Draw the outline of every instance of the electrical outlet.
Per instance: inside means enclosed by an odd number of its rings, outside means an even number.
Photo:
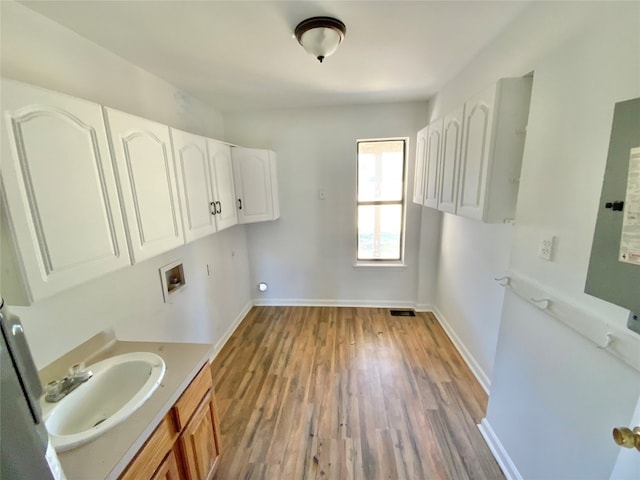
[[[552,261],[554,243],[554,239],[553,235],[548,237],[542,237],[539,248],[538,256],[543,259],[548,261]]]

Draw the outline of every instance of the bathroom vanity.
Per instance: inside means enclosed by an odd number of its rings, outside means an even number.
[[[220,453],[219,426],[209,361],[213,346],[205,344],[134,342],[119,341],[103,332],[46,367],[39,372],[43,384],[63,376],[70,365],[83,361],[91,368],[91,364],[107,358],[133,352],[150,352],[159,355],[165,362],[166,372],[159,386],[147,401],[125,421],[109,430],[94,440],[71,450],[59,453],[60,462],[68,480],[101,479],[163,479],[167,478],[210,479],[215,475]]]

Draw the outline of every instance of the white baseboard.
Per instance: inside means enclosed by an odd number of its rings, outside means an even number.
[[[494,457],[500,466],[507,480],[523,480],[523,479],[504,447],[496,435],[486,418],[483,418],[480,424],[478,424],[478,428],[490,449]]]
[[[416,306],[414,302],[406,301],[365,300],[347,300],[325,299],[268,299],[254,298],[253,304],[257,306],[324,306],[347,307],[389,308],[413,308]]]
[[[472,372],[486,393],[489,394],[491,382],[489,378],[459,337],[443,315],[438,309],[437,307],[433,307],[433,312],[436,318],[454,345],[457,349]]]
[[[433,305],[429,304],[424,304],[416,303],[415,306],[415,311],[418,312],[432,312],[435,310],[434,309]]]
[[[253,301],[248,301],[224,334],[219,341],[215,344],[212,356],[210,358],[210,362],[213,362],[216,357],[232,335],[253,306]]]

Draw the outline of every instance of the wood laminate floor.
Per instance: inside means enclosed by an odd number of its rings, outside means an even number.
[[[487,397],[434,317],[428,313],[418,313],[416,317],[392,317],[387,309],[322,307],[254,307],[219,354],[212,367],[221,427],[223,452],[217,476],[217,480],[248,479],[284,480],[319,479],[341,480],[416,479],[504,479],[503,475],[476,426],[485,413]]]

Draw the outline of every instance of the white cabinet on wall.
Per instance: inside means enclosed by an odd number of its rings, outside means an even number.
[[[445,116],[440,127],[440,121],[429,124],[427,138],[427,152],[425,158],[425,206],[490,223],[502,223],[514,219],[531,92],[532,77],[502,79],[492,86],[471,98],[462,105]],[[436,153],[438,139],[440,143],[438,173],[431,173],[431,160]],[[437,200],[433,196],[433,191],[437,192]]]
[[[494,85],[468,100],[465,105],[465,114],[458,203],[458,214],[487,222],[504,222],[514,218],[530,100],[532,83],[532,77],[501,79]]]
[[[206,138],[171,128],[171,135],[173,143],[175,165],[182,215],[186,243],[216,232],[215,215],[215,204],[213,200],[210,186],[207,147],[207,142]]]
[[[239,223],[248,223],[274,220],[280,217],[279,205],[276,160],[275,153],[271,151],[238,147],[232,147],[233,166]]]
[[[443,120],[441,158],[439,167],[440,171],[440,185],[438,189],[438,208],[442,211],[450,213],[456,213],[457,205],[458,187],[459,165],[462,135],[462,126],[464,111],[464,106],[461,106],[445,116]]]
[[[2,80],[2,152],[1,169],[3,192],[3,216],[11,231],[10,239],[16,248],[2,250],[7,255],[12,254],[14,258],[2,258],[2,263],[17,265],[18,272],[3,279],[3,291],[15,291],[19,299],[6,298],[12,304],[28,304],[130,264],[124,226],[101,106],[93,103],[8,80]]]
[[[439,164],[442,141],[442,119],[431,123],[427,128],[425,159],[424,200],[424,205],[429,207],[438,208],[439,180],[440,168]]]
[[[119,178],[129,234],[130,246],[134,261],[139,262],[184,244],[169,130],[167,126],[105,107],[105,112],[112,142],[113,152]]]
[[[231,152],[231,146],[211,139],[207,139],[208,155],[214,205],[216,208],[215,220],[218,231],[225,229],[238,223],[238,211],[236,208],[236,199]]]
[[[425,192],[424,184],[425,178],[425,158],[426,152],[427,130],[428,126],[417,132],[416,143],[416,155],[414,173],[414,181],[413,202],[422,205],[424,204]]]
[[[171,128],[174,152],[176,173],[180,196],[185,235],[185,240],[189,242],[236,224],[237,218],[231,159],[231,149],[228,145],[190,133]]]

